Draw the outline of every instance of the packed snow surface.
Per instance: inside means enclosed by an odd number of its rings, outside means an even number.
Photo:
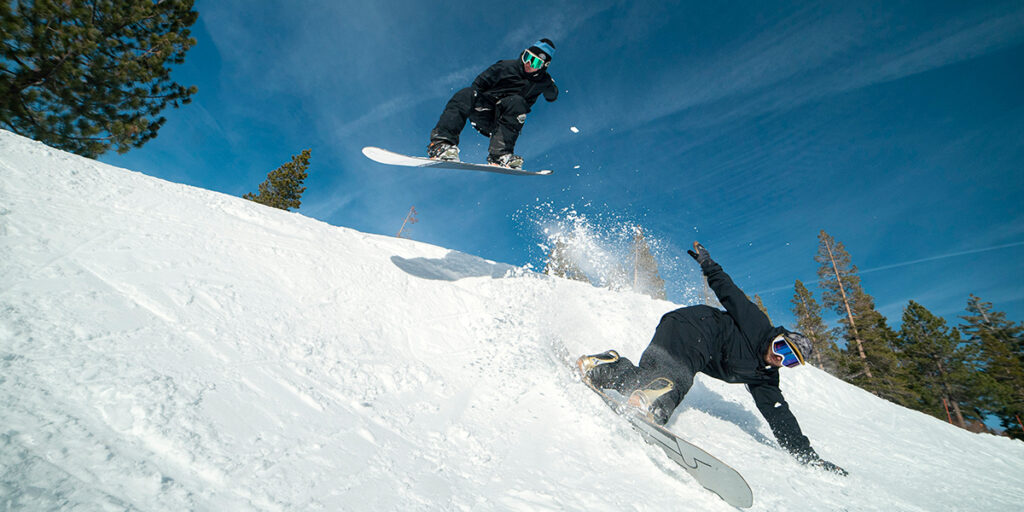
[[[676,304],[553,278],[428,244],[353,231],[230,196],[169,182],[84,159],[0,130],[0,510],[402,510],[651,510],[732,510],[639,437],[575,378],[568,363],[578,355],[613,348],[636,360],[661,316]],[[937,419],[890,404],[811,367],[783,371],[783,392],[818,453],[850,471],[846,479],[802,466],[780,449],[744,388],[700,376],[668,426],[739,470],[753,487],[756,510],[1019,511],[1024,500],[1024,442],[966,432]]]

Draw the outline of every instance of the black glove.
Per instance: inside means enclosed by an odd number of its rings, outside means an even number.
[[[695,250],[688,250],[687,253],[696,260],[699,265],[703,266],[711,262],[711,259],[707,250],[699,243],[695,241],[693,246]]]
[[[834,473],[843,476],[847,476],[848,472],[842,468],[828,461],[819,458],[811,461],[807,464],[810,466]]]

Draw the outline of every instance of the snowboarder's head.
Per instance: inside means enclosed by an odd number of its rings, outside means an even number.
[[[777,367],[793,367],[805,364],[805,358],[810,356],[813,351],[813,346],[811,340],[802,334],[788,331],[784,331],[773,339],[768,348],[765,358],[766,362]]]
[[[527,73],[533,73],[547,67],[553,58],[555,50],[555,44],[549,39],[545,38],[536,42],[524,51],[521,55],[522,62]]]

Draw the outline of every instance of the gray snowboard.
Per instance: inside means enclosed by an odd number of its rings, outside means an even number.
[[[647,442],[662,449],[667,456],[694,477],[702,486],[718,495],[730,505],[742,508],[750,507],[753,503],[753,495],[751,489],[740,473],[723,462],[664,428],[654,423],[628,406],[625,401],[593,385],[584,377],[583,382],[600,396],[615,411],[626,418]]]
[[[435,160],[429,158],[404,155],[380,148],[369,146],[362,149],[363,154],[372,160],[385,164],[412,167],[425,167],[451,169],[480,171],[513,175],[539,176],[552,174],[552,170],[530,171],[515,169],[488,164],[481,164]]]

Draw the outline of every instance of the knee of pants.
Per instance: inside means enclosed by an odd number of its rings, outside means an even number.
[[[470,122],[474,129],[485,136],[490,137],[494,131],[495,123],[493,112],[489,110],[485,111],[474,111],[469,118]]]
[[[446,105],[443,115],[451,116],[452,115],[458,115],[464,117],[470,114],[475,101],[473,89],[467,87],[456,92],[450,99]]]
[[[496,103],[502,116],[507,115],[517,116],[527,113],[528,107],[525,98],[519,95],[512,95],[503,98]]]
[[[452,100],[456,100],[461,103],[468,105],[473,105],[475,98],[475,93],[472,87],[467,87],[458,91],[452,96]]]

